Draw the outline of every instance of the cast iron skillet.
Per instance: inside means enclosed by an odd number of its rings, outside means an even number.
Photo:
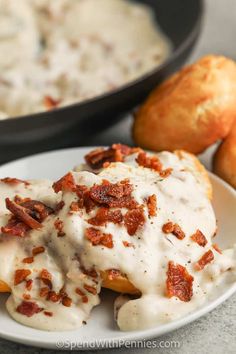
[[[158,22],[166,35],[171,39],[174,49],[169,59],[163,64],[156,69],[136,80],[110,93],[88,100],[84,102],[57,109],[53,111],[36,114],[0,121],[0,162],[6,161],[21,156],[41,151],[68,146],[81,145],[85,143],[88,136],[112,124],[123,117],[126,112],[130,110],[140,103],[152,89],[168,75],[179,68],[184,62],[191,51],[197,39],[200,32],[203,9],[203,0],[144,0],[139,2],[148,4],[153,8]]]

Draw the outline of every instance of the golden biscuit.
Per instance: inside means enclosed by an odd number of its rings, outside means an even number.
[[[213,168],[214,172],[227,182],[230,184],[235,188],[236,188],[236,124],[235,122],[233,129],[226,139],[223,141],[217,150],[213,161]]]
[[[204,57],[194,64],[186,67],[168,79],[155,90],[151,94],[144,104],[140,108],[137,113],[134,121],[133,134],[136,144],[142,147],[156,151],[166,150],[173,151],[177,149],[182,149],[196,154],[200,153],[216,141],[225,137],[229,133],[236,115],[236,65],[234,61],[221,56],[212,56]]]

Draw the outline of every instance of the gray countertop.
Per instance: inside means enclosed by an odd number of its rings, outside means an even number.
[[[110,353],[119,353],[123,354],[130,353],[151,354],[155,352],[170,354],[187,354],[191,353],[196,354],[200,353],[203,354],[213,352],[216,354],[228,353],[226,354],[236,353],[236,294],[229,299],[229,300],[206,316],[195,322],[158,339],[158,341],[167,341],[167,346],[170,341],[175,341],[180,343],[179,348],[151,349],[117,349],[107,351]],[[195,49],[190,58],[190,62],[205,54],[211,53],[222,54],[236,59],[236,47],[235,43],[236,27],[236,0],[206,0],[206,12],[203,30],[201,37]],[[131,143],[130,127],[132,119],[128,118],[96,137],[90,142],[91,146],[100,144],[104,145],[116,142]],[[52,351],[27,347],[13,343],[0,339],[0,354],[9,354],[15,352],[24,354],[35,353],[42,353],[47,354],[52,353]]]

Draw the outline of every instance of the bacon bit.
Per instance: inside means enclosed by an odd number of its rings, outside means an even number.
[[[106,149],[102,148],[98,148],[85,155],[85,160],[88,165],[92,168],[95,169],[99,169],[105,165],[107,168],[107,164],[111,162],[122,162],[124,161],[124,157],[141,150],[138,148],[132,148],[126,145],[120,144],[113,144],[110,148]]]
[[[24,237],[25,235],[30,229],[27,225],[23,223],[13,216],[9,219],[8,224],[1,228],[1,232],[7,234],[18,237]]]
[[[174,223],[170,222],[169,222],[165,224],[164,224],[162,228],[162,231],[166,234],[172,233],[174,230]]]
[[[93,246],[102,245],[105,247],[109,248],[113,248],[113,242],[112,235],[110,234],[103,233],[99,230],[93,228],[89,228],[85,230],[85,235],[87,239],[91,242]]]
[[[47,285],[51,290],[52,288],[52,277],[51,273],[46,270],[48,269],[42,269],[41,273],[40,274],[40,278],[46,286]]]
[[[83,286],[85,290],[86,290],[90,293],[94,295],[98,294],[97,293],[97,292],[96,288],[87,284],[83,284],[85,285]]]
[[[41,202],[32,200],[28,198],[23,199],[18,196],[14,197],[14,202],[9,200],[7,197],[6,201],[6,205],[9,210],[14,214],[9,220],[6,226],[1,228],[1,232],[15,236],[24,237],[27,232],[31,229],[36,229],[41,228],[41,223],[48,215],[53,213],[53,209],[50,208]]]
[[[149,216],[152,217],[156,216],[157,212],[157,199],[155,194],[154,194],[150,196],[149,196],[147,200],[147,204]]]
[[[60,301],[61,297],[59,293],[58,295],[55,291],[49,291],[47,298],[47,300],[48,300],[55,303],[56,302]]]
[[[102,226],[106,225],[107,222],[112,222],[115,224],[120,224],[123,220],[123,216],[120,210],[111,211],[107,208],[102,207],[98,209],[96,216],[87,220],[87,222],[95,226]]]
[[[45,252],[45,248],[42,246],[37,247],[33,248],[32,252],[33,256],[36,256],[37,255]]]
[[[56,182],[52,186],[55,192],[58,193],[61,191],[66,192],[75,192],[76,190],[76,184],[73,176],[71,172],[70,172],[64,176]]]
[[[98,275],[95,269],[91,268],[92,269],[86,269],[83,267],[81,267],[81,271],[86,275],[93,278],[97,278],[98,276]]]
[[[39,201],[28,199],[30,198],[25,198],[27,199],[23,199],[20,203],[16,203],[27,209],[27,213],[34,219],[35,219],[41,223],[42,222],[50,215],[55,212],[54,211],[54,210],[43,203]]]
[[[59,219],[57,219],[54,223],[54,225],[57,231],[58,231],[57,235],[59,236],[57,237],[63,237],[65,236],[65,232],[63,230],[63,221]]]
[[[49,292],[49,291],[48,287],[44,287],[40,289],[39,296],[42,297],[47,297]]]
[[[167,288],[167,296],[170,298],[174,296],[178,297],[181,301],[188,302],[191,300],[193,294],[192,285],[194,279],[188,272],[186,268],[181,265],[177,264],[175,265],[173,261],[169,261],[168,265],[167,278],[166,284]]]
[[[79,208],[85,208],[87,213],[89,213],[96,205],[96,203],[91,199],[90,194],[90,189],[83,185],[77,185],[76,188],[76,192],[79,199],[78,204]]]
[[[139,164],[137,165],[143,166],[143,167],[152,169],[158,172],[161,172],[162,170],[162,164],[158,157],[156,156],[154,156],[148,157],[146,153],[144,152],[140,152],[137,157],[136,162]]]
[[[159,171],[161,172],[159,173],[162,178],[166,178],[170,176],[173,170],[172,168],[168,168],[164,170]]]
[[[52,317],[53,315],[53,313],[48,311],[45,311],[43,312],[45,316]]]
[[[162,228],[162,231],[166,234],[172,233],[174,235],[180,240],[182,240],[185,236],[185,234],[178,224],[175,224],[171,222],[167,222],[169,223],[164,224]]]
[[[204,234],[198,229],[197,230],[190,238],[200,246],[203,247],[207,244],[207,240]]]
[[[26,257],[28,258],[24,258],[22,261],[23,263],[30,264],[34,262],[34,257]]]
[[[118,278],[121,274],[121,272],[119,270],[115,269],[109,269],[108,272],[108,279],[111,280]]]
[[[56,206],[55,209],[55,213],[57,213],[61,210],[62,210],[65,204],[65,202],[64,201],[60,201]]]
[[[122,241],[123,245],[126,247],[133,247],[135,246],[131,243],[127,241]]]
[[[12,201],[8,198],[6,198],[6,208],[10,211],[11,211],[14,216],[20,221],[26,224],[29,228],[34,229],[40,229],[42,226],[39,222],[32,217],[30,216],[29,211],[28,209],[20,205],[19,205]]]
[[[27,186],[31,184],[27,181],[15,178],[5,177],[7,178],[0,179],[0,183],[1,182],[11,185],[21,184],[25,184],[25,186]]]
[[[82,297],[82,301],[83,303],[87,303],[88,302],[88,298],[83,291],[78,288],[75,289],[77,290],[75,290],[78,295]]]
[[[23,299],[26,300],[30,300],[31,298],[30,294],[23,294]]]
[[[219,248],[218,244],[213,244],[212,246],[215,250],[217,252],[220,254],[222,254],[222,250]]]
[[[133,236],[136,232],[138,228],[143,226],[145,222],[145,217],[144,212],[142,207],[141,207],[139,208],[138,208],[130,210],[125,214],[124,219],[124,223],[126,227],[127,231],[130,236]]]
[[[78,202],[72,202],[70,206],[70,211],[73,212],[78,212],[80,210]]]
[[[42,311],[43,309],[38,306],[35,302],[23,301],[22,302],[16,309],[17,312],[28,317],[31,317],[36,314]]]
[[[202,270],[206,265],[214,260],[214,255],[212,251],[210,250],[206,252],[198,261],[195,265],[195,269],[198,271]]]
[[[178,224],[175,224],[174,226],[173,235],[174,235],[180,240],[184,239],[185,238],[185,234]]]
[[[14,282],[14,284],[15,286],[21,283],[26,280],[26,279],[31,273],[32,272],[28,269],[19,269],[15,271]]]
[[[30,279],[26,281],[26,286],[25,286],[28,291],[31,291],[32,289],[33,284],[33,280],[31,279]]]
[[[130,209],[137,207],[137,202],[132,198],[131,194],[133,190],[133,185],[129,184],[128,180],[124,180],[115,184],[113,184],[107,181],[103,181],[102,185],[94,185],[90,190],[90,196],[92,200],[104,206],[111,207],[117,207],[121,208],[124,207]]]
[[[55,99],[50,96],[45,96],[44,99],[44,107],[45,105],[46,109],[51,110],[57,108],[61,101],[62,100],[57,100]]]
[[[70,297],[66,296],[64,298],[63,296],[62,302],[63,306],[67,307],[71,307],[72,303],[72,299]]]
[[[82,296],[86,295],[85,294],[81,289],[77,288],[76,287],[75,291],[78,295]]]

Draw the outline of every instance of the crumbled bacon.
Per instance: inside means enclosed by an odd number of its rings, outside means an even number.
[[[49,288],[48,287],[44,287],[40,289],[39,296],[42,297],[47,297],[49,292]]]
[[[157,199],[155,194],[152,195],[147,198],[147,202],[148,212],[149,216],[152,217],[156,216],[157,212]]]
[[[44,315],[50,317],[54,316],[53,315],[53,313],[48,311],[44,311]]]
[[[70,297],[66,296],[62,298],[62,302],[63,306],[67,307],[71,307],[72,303],[72,299]]]
[[[33,284],[33,280],[31,279],[30,279],[26,281],[26,286],[25,286],[28,291],[31,291],[32,289]]]
[[[172,168],[168,168],[164,170],[161,170],[159,173],[162,178],[166,178],[170,176],[173,170]]]
[[[75,202],[75,201],[71,203],[70,207],[70,211],[73,212],[78,212],[80,210],[78,202]]]
[[[67,191],[71,192],[75,192],[76,190],[76,184],[73,176],[71,172],[68,173],[56,182],[52,186],[55,192],[58,193],[61,191],[65,192]]]
[[[136,148],[132,148],[126,145],[120,144],[113,144],[111,148],[106,149],[102,148],[98,148],[85,155],[85,160],[86,162],[91,168],[96,169],[100,169],[104,164],[112,162],[122,162],[124,161],[124,157],[129,155],[140,150],[140,149]]]
[[[19,203],[18,204],[23,207],[27,209],[27,213],[33,218],[40,222],[41,223],[42,222],[50,215],[54,212],[54,210],[43,203],[39,201],[33,200],[29,199],[24,199]]]
[[[39,246],[32,249],[32,255],[35,256],[37,255],[45,252],[45,248],[43,246]]]
[[[29,209],[28,209],[23,206],[19,205],[8,198],[6,198],[6,208],[10,211],[11,211],[14,216],[20,221],[26,224],[29,228],[34,229],[40,229],[42,225],[35,219],[30,215]]]
[[[32,272],[28,269],[19,269],[15,271],[14,280],[14,284],[15,286],[21,283],[26,280],[26,279],[31,273]]]
[[[18,237],[24,237],[25,235],[30,229],[26,224],[20,221],[16,218],[13,215],[9,220],[7,224],[3,227],[1,228],[1,232],[7,234]]]
[[[108,279],[111,280],[118,278],[121,274],[121,272],[119,270],[115,269],[109,269],[108,272]]]
[[[22,262],[28,264],[30,264],[34,262],[34,257],[27,257],[23,259]]]
[[[45,106],[47,110],[49,110],[57,108],[61,101],[62,100],[57,100],[55,99],[50,96],[45,96],[44,99],[44,106]]]
[[[121,208],[123,207],[131,209],[137,206],[136,201],[132,198],[131,194],[133,190],[133,186],[129,183],[128,179],[120,182],[113,184],[107,181],[103,181],[102,185],[94,185],[90,190],[90,196],[92,200],[104,206],[113,207],[117,207]]]
[[[207,243],[207,240],[204,234],[198,229],[197,229],[195,233],[191,236],[191,239],[195,242],[200,246],[204,247]]]
[[[87,213],[89,213],[96,205],[96,203],[92,200],[90,196],[90,192],[89,188],[83,185],[77,185],[76,188],[76,193],[79,199],[78,202],[78,207],[81,208],[85,208]]]
[[[7,178],[4,178],[0,179],[0,182],[2,182],[10,185],[23,184],[26,186],[30,185],[31,184],[27,181],[15,178],[5,177]]]
[[[55,291],[49,291],[48,295],[47,296],[47,300],[48,300],[55,303],[59,301],[60,301],[61,297],[59,293],[58,295]]]
[[[218,244],[214,244],[212,245],[213,249],[216,249],[214,250],[220,254],[222,254],[222,250],[219,248]]]
[[[58,231],[57,235],[59,236],[57,237],[61,237],[65,236],[65,232],[63,230],[63,221],[59,219],[56,219],[55,223],[54,221],[54,225],[57,231]]]
[[[42,307],[41,309],[35,302],[26,301],[22,301],[22,302],[16,309],[17,312],[28,317],[31,317],[36,314],[42,311]]]
[[[144,152],[140,152],[137,157],[136,162],[141,166],[152,169],[158,172],[161,172],[162,170],[162,164],[158,157],[156,156],[154,156],[148,157],[146,153]]]
[[[52,274],[46,269],[42,269],[41,273],[40,274],[40,278],[46,286],[47,285],[51,290],[52,288]]]
[[[99,230],[95,229],[91,227],[91,228],[86,229],[85,234],[86,238],[91,242],[93,246],[102,245],[108,248],[113,248],[113,242],[112,235],[110,234],[103,233]]]
[[[56,206],[55,209],[55,213],[57,213],[61,210],[62,210],[65,204],[65,202],[64,201],[60,201]]]
[[[173,264],[175,263],[171,260],[168,264],[167,279],[166,283],[167,289],[167,295],[168,297],[172,297],[174,296],[178,297],[181,301],[188,302],[191,300],[193,293],[192,286],[194,278],[189,274],[186,268],[181,265],[177,264]]]
[[[102,226],[106,225],[107,222],[111,222],[115,224],[120,224],[123,220],[123,216],[120,210],[110,211],[108,208],[102,207],[98,209],[96,216],[87,220],[88,222],[89,223],[95,226]]]
[[[30,294],[23,294],[23,296],[22,296],[24,300],[28,300],[27,301],[31,299],[31,298]]]
[[[144,211],[142,207],[141,207],[134,209],[130,210],[125,214],[124,219],[124,223],[126,227],[127,231],[130,236],[133,236],[136,232],[138,228],[143,226],[145,222],[145,218]]]
[[[97,293],[97,292],[96,288],[87,284],[83,284],[85,285],[83,286],[85,290],[94,295],[98,294]]]
[[[182,240],[185,236],[185,234],[181,228],[178,224],[175,224],[171,222],[167,222],[169,223],[164,224],[162,228],[162,231],[166,234],[172,233],[174,235],[180,240]]]
[[[12,212],[13,216],[9,219],[8,224],[1,228],[1,232],[15,236],[24,237],[27,232],[31,229],[37,229],[41,228],[41,224],[44,220],[49,214],[53,213],[53,210],[41,202],[32,200],[28,198],[22,199],[17,196],[13,202],[8,198],[6,198],[6,206],[8,210]]]
[[[83,303],[87,303],[88,302],[88,298],[82,290],[78,288],[75,289],[77,290],[75,290],[78,295],[82,297],[82,301]]]
[[[123,245],[128,248],[129,247],[133,247],[135,246],[131,243],[127,241],[122,241]]]
[[[198,261],[195,265],[195,269],[198,271],[202,270],[206,265],[214,260],[214,255],[212,251],[210,250],[206,252]]]

